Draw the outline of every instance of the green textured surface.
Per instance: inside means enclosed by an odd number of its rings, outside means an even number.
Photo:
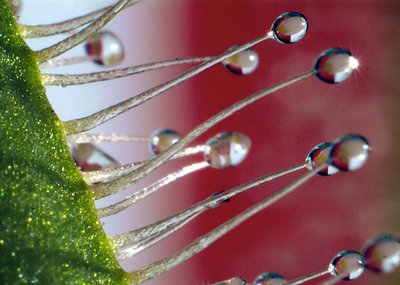
[[[7,6],[7,0],[0,0],[0,137],[1,141],[0,148],[0,284],[123,284],[127,282],[125,273],[120,267],[114,257],[110,244],[99,223],[90,191],[82,179],[71,157],[64,139],[60,121],[54,113],[48,101],[43,87],[40,82],[40,73],[37,67],[34,54],[17,34],[17,28],[13,17]]]

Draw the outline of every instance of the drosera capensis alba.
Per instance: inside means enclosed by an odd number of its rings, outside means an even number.
[[[2,94],[9,100],[5,100],[4,111],[14,107],[13,112],[5,112],[2,119],[6,124],[3,136],[6,140],[4,146],[4,169],[3,174],[5,182],[2,197],[7,193],[12,196],[20,189],[31,189],[17,200],[8,198],[2,201],[14,201],[2,210],[4,214],[5,236],[1,243],[9,254],[4,255],[1,278],[11,278],[4,283],[31,282],[64,284],[73,283],[133,283],[145,281],[174,266],[204,247],[208,242],[227,232],[220,227],[202,237],[172,258],[159,263],[152,264],[129,274],[125,273],[119,266],[114,255],[118,258],[126,254],[119,252],[119,240],[116,235],[109,239],[103,233],[93,204],[92,195],[96,196],[96,190],[104,188],[102,184],[113,182],[117,189],[122,189],[144,177],[172,158],[195,138],[220,120],[246,106],[248,102],[260,99],[271,92],[286,86],[286,83],[257,92],[208,120],[177,142],[172,147],[126,172],[121,176],[111,176],[111,181],[98,181],[90,187],[84,182],[85,172],[82,177],[70,155],[65,140],[65,134],[73,135],[104,120],[102,116],[94,116],[92,121],[81,129],[80,121],[69,120],[66,124],[58,119],[48,104],[41,81],[46,83],[46,79],[41,77],[36,61],[45,63],[46,59],[59,52],[59,48],[34,55],[19,37],[7,36],[17,32],[8,30],[3,41],[4,49],[8,51],[3,64],[12,63],[2,77],[11,83],[3,85]],[[316,60],[313,69],[293,77],[293,82],[307,78],[313,75],[330,83],[338,83],[346,78],[357,65],[351,56],[346,67],[346,58],[334,66],[340,69],[337,76],[330,74],[324,67],[320,73],[321,60]],[[165,235],[170,234],[193,218],[197,217],[198,212],[188,212],[187,217],[182,220],[171,219],[171,227],[162,229],[149,226],[153,233],[141,235],[139,229],[134,236],[140,238],[135,246],[146,247],[155,243]],[[146,95],[153,95],[170,87],[168,83],[151,89]],[[245,219],[246,213],[226,222],[233,226]],[[327,50],[322,56],[334,54],[346,55],[348,51]],[[215,199],[221,195],[221,200],[216,200],[214,207],[227,199],[223,193],[206,199]],[[2,9],[6,19],[12,22],[11,14]],[[339,167],[344,171],[345,166],[332,163],[331,167]],[[325,164],[312,171],[325,171]],[[132,99],[128,99],[130,106],[121,108],[124,111],[132,106]],[[259,211],[255,206],[248,211],[255,213]],[[356,158],[361,161],[368,156],[362,155]],[[130,1],[119,1],[120,7]],[[40,96],[33,97],[26,94],[36,94]],[[32,254],[37,258],[32,263]],[[363,163],[356,164],[358,169]],[[328,163],[335,161],[332,157]],[[348,170],[353,168],[349,163]],[[9,48],[10,42],[14,48]],[[207,62],[202,66],[208,66]]]

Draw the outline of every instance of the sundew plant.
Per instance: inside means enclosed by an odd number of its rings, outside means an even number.
[[[155,284],[334,284],[351,280],[351,284],[397,284],[400,255],[397,213],[397,149],[396,55],[398,21],[396,1],[341,2],[241,1],[101,1],[94,3],[51,1],[12,1],[0,0],[1,89],[1,179],[0,284],[136,284],[149,281]]]

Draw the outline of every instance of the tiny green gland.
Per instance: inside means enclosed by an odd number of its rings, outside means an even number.
[[[70,154],[65,140],[61,122],[55,114],[48,101],[40,79],[40,73],[34,53],[25,43],[19,34],[15,20],[6,0],[0,0],[0,64],[1,68],[0,99],[0,136],[1,140],[0,189],[0,284],[127,284],[128,276],[118,263],[113,253],[112,246],[99,223],[90,189],[83,180]]]

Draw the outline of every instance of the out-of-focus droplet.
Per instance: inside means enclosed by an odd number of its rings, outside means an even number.
[[[169,147],[175,143],[180,139],[180,135],[175,131],[170,129],[159,129],[151,134],[150,139],[150,148],[153,154],[157,155],[169,148]]]
[[[324,142],[324,143],[319,144],[312,149],[309,153],[305,161],[305,164],[308,170],[312,171],[322,166],[323,165],[327,165],[323,169],[318,172],[319,175],[324,176],[329,176],[334,174],[338,172],[339,170],[335,167],[329,164],[329,155],[331,148],[333,144],[328,142]]]
[[[257,277],[253,283],[255,285],[279,285],[287,283],[287,282],[280,274],[272,273],[264,273]]]
[[[116,160],[106,153],[98,148],[94,145],[89,143],[85,143],[81,144],[76,144],[72,145],[71,150],[71,154],[76,164],[81,171],[90,171],[99,170],[104,168],[113,167],[119,165],[119,164]]]
[[[347,250],[341,252],[334,257],[331,262],[329,266],[329,272],[333,275],[340,279],[345,280],[353,280],[361,276],[365,269],[366,261],[363,255],[356,251],[352,250]]]
[[[400,239],[392,235],[381,235],[370,240],[362,250],[362,254],[363,253],[367,261],[367,269],[371,270],[378,273],[385,273],[392,272],[400,266]]]
[[[259,58],[258,55],[253,49],[249,48],[238,53],[226,59],[222,62],[226,69],[227,69],[233,73],[239,75],[246,75],[251,73],[255,71],[258,66],[259,62]]]
[[[362,167],[366,162],[369,156],[370,150],[369,144],[366,138],[360,135],[356,134],[348,134],[341,137],[334,142],[329,155],[330,163],[335,167],[343,171],[353,171],[358,169]]]
[[[295,43],[301,40],[305,35],[308,29],[308,24],[307,20],[304,15],[297,12],[288,12],[279,16],[274,22],[271,28],[272,33],[275,40],[281,43],[290,44]]]
[[[225,132],[219,134],[207,141],[205,145],[205,149],[204,153],[205,159],[212,167],[219,168],[226,168],[231,166],[235,166],[241,163],[246,157],[250,149],[251,145],[251,140],[245,135],[240,133],[234,132]]]
[[[348,78],[352,73],[354,69],[358,68],[359,63],[357,59],[353,57],[350,51],[344,49],[338,48],[333,48],[327,50],[320,54],[315,63],[313,67],[313,71],[315,76],[321,80],[325,82],[333,84],[342,82]]]
[[[85,44],[85,48],[88,55],[95,63],[106,66],[110,66],[115,65],[121,63],[124,58],[124,50],[123,45],[120,39],[113,33],[109,31],[102,31],[90,37]]]
[[[22,1],[20,0],[8,0],[9,5],[11,10],[15,16],[19,16],[20,10],[21,12],[22,5]]]

